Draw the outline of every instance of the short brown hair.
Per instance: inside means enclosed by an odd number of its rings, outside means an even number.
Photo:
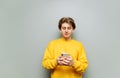
[[[74,20],[70,17],[62,17],[59,21],[58,27],[61,31],[61,27],[63,23],[67,23],[71,25],[72,25],[73,29],[77,28],[76,27]]]

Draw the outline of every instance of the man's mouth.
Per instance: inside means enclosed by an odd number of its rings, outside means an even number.
[[[68,33],[65,33],[65,35],[68,35]]]

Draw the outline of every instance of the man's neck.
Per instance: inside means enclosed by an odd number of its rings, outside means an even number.
[[[63,37],[66,41],[73,39],[71,37],[67,38]]]

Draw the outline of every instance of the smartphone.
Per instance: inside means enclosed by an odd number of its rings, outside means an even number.
[[[62,53],[61,56],[69,56],[69,54],[67,53]]]

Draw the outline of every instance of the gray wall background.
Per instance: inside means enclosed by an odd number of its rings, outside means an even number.
[[[120,78],[119,72],[120,68],[120,60],[119,62],[120,56],[119,58],[120,52],[120,4],[119,6],[120,1],[118,0],[0,0],[0,78],[50,78],[49,76],[49,72],[43,68],[42,69],[41,62],[45,48],[50,40],[55,39],[59,37],[59,31],[57,27],[58,21],[61,17],[65,16],[69,16],[73,18],[74,18],[75,22],[76,22],[77,28],[74,32],[74,37],[78,40],[80,40],[84,44],[86,51],[89,63],[88,69],[87,70],[83,78]]]

